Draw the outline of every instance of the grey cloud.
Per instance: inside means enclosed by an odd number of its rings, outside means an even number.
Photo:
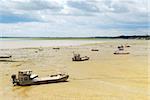
[[[43,10],[47,9],[56,10],[54,11],[59,10],[63,9],[63,7],[55,2],[50,2],[46,1],[42,0],[44,1],[40,0],[41,1],[31,0],[33,1],[22,3],[23,2],[19,3],[19,1],[16,7],[19,9],[28,10]]]
[[[67,2],[68,6],[79,9],[84,11],[91,12],[99,12],[99,9],[98,8],[94,3],[86,1],[69,1]]]
[[[98,14],[105,13],[127,13],[133,10],[133,7],[135,11],[138,10],[137,7],[141,3],[141,5],[144,1],[145,4],[146,0],[144,0],[140,2],[138,0],[70,0],[70,1],[68,0],[67,2],[67,6],[80,10],[84,12],[91,13],[100,13]]]
[[[80,27],[83,26],[86,30],[89,29],[89,30],[96,26],[101,27],[101,29],[103,29],[111,27],[115,28],[120,27],[123,29],[131,28],[136,29],[132,26],[147,28],[148,11],[146,10],[145,9],[147,5],[146,0],[64,0],[63,4],[62,2],[60,3],[61,0],[22,0],[18,1],[14,0],[2,0],[1,4],[0,5],[0,17],[3,17],[3,21],[0,22],[5,23],[3,22],[13,23],[17,22],[21,23],[24,22],[30,23],[35,22],[44,23],[42,22],[48,23],[48,26],[56,26],[55,30],[57,31],[59,26],[66,26],[66,30],[72,31],[72,29],[69,29],[71,25],[73,28],[78,26]],[[142,26],[136,26],[141,23],[143,23]],[[43,25],[41,29],[42,31],[43,29]],[[47,28],[50,32],[49,28]],[[60,21],[63,20],[62,22]],[[62,23],[61,25],[59,24]],[[115,24],[118,23],[120,24]],[[136,24],[131,24],[134,23]],[[131,27],[126,27],[129,26]]]
[[[118,13],[125,13],[129,12],[129,10],[127,6],[125,4],[121,3],[110,3],[112,4],[107,5],[109,9],[111,9],[110,13],[111,12]]]
[[[74,8],[78,9],[82,11],[85,11],[91,13],[103,13],[107,12],[120,13],[128,12],[128,8],[127,7],[125,3],[125,5],[120,2],[116,2],[112,0],[101,0],[97,1],[99,0],[95,1],[97,0],[94,1],[90,0],[86,1],[80,0],[82,1],[69,1],[67,2],[68,6]]]
[[[46,9],[57,11],[58,9],[58,11],[64,8],[63,7],[63,6],[54,1],[39,0],[30,0],[28,1],[5,1],[7,2],[3,1],[2,3],[4,3],[0,5],[2,6],[9,9],[26,10],[48,10]]]
[[[28,1],[24,0],[20,1],[10,0],[12,1],[6,0],[2,0],[0,6],[0,22],[3,23],[7,22],[7,23],[11,22],[10,23],[14,22],[12,23],[19,22],[28,22],[37,21],[41,21],[43,20],[42,17],[44,14],[44,12],[48,12],[50,13],[48,14],[57,13],[63,9],[63,5],[61,5],[54,1],[42,0],[44,1],[40,0],[30,0]],[[18,22],[17,20],[18,18]]]

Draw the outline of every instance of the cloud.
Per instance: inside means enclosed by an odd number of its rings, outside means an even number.
[[[56,11],[59,10],[60,10],[64,7],[57,2],[50,0],[2,0],[1,2],[1,6],[9,9],[25,10],[46,10],[47,9]]]
[[[91,13],[100,13],[98,14],[103,13],[125,13],[129,12],[130,8],[129,10],[128,6],[133,3],[134,4],[132,1],[126,0],[74,0],[72,1],[73,0],[67,2],[68,6],[72,7],[73,8],[80,9],[78,10],[85,11]]]
[[[48,14],[57,13],[63,9],[63,6],[58,3],[54,1],[44,0],[2,0],[0,6],[0,22],[2,23],[6,23],[4,22],[9,23],[24,22],[41,21],[42,21],[42,18],[44,16],[40,14],[44,14],[44,12],[48,12],[50,13]]]
[[[132,34],[137,33],[137,31],[141,32],[141,34],[144,34],[148,33],[148,23],[149,25],[148,15],[150,12],[148,9],[148,0],[1,0],[0,7],[0,32],[11,35],[13,34],[20,35],[31,35],[38,36],[42,34],[46,36],[64,36],[80,36],[101,35],[105,35],[122,34],[120,33],[128,34]],[[16,29],[14,26],[17,26],[17,31]],[[103,34],[106,33],[108,34]],[[109,34],[112,33],[114,34]]]
[[[79,9],[84,11],[91,12],[99,12],[99,10],[97,6],[93,3],[92,2],[80,1],[69,1],[67,2],[68,6]]]
[[[45,10],[49,9],[47,10],[58,11],[62,9],[64,7],[58,4],[58,3],[54,1],[52,3],[52,1],[38,0],[39,1],[35,0],[32,0],[28,2],[14,2],[14,6],[16,9],[27,10]]]

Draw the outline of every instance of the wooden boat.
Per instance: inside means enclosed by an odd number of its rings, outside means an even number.
[[[119,51],[115,51],[117,52],[114,52],[114,54],[118,55],[122,54],[121,55],[127,54],[131,54],[129,52],[121,51],[123,52]]]
[[[91,51],[100,51],[97,49],[91,49]]]
[[[34,85],[45,84],[52,83],[63,82],[68,81],[66,80],[70,77],[68,76],[70,75],[62,74],[51,75],[47,77],[39,78],[38,75],[34,74],[32,74],[32,71],[28,70],[22,70],[24,71],[19,71],[18,74],[18,79],[17,79],[15,74],[14,73],[11,77],[12,79],[12,83],[15,85],[13,86],[17,85],[21,86]]]
[[[11,58],[13,56],[9,55],[1,55],[0,58]]]
[[[125,47],[132,47],[130,45],[126,45]]]
[[[0,55],[0,61],[5,61],[3,62],[12,61],[12,56],[10,55]]]
[[[118,52],[113,54],[131,54],[128,52],[120,53]]]
[[[72,61],[82,61],[89,60],[89,57],[85,56],[84,57],[80,57],[80,54],[74,54],[74,58],[73,56]]]
[[[119,51],[124,50],[124,46],[122,45],[120,46],[118,46],[118,50],[121,50]]]
[[[58,50],[61,48],[56,47],[52,49]]]

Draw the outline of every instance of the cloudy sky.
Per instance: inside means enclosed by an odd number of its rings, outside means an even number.
[[[150,11],[148,10],[149,0],[0,0],[0,32],[1,36],[14,36],[45,37],[71,37],[76,36],[74,37],[83,36],[107,36],[128,35],[143,35],[148,34],[149,29],[148,28],[149,21],[148,20],[148,15]]]

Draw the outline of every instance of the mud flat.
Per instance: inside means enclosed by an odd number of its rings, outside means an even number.
[[[150,75],[148,74],[150,62],[148,62],[148,57],[150,49],[148,45],[149,41],[143,40],[109,40],[108,42],[100,43],[94,43],[85,45],[73,46],[59,46],[60,50],[55,50],[52,48],[56,46],[48,47],[44,47],[38,48],[38,47],[7,49],[1,49],[0,54],[8,54],[12,55],[11,60],[4,61],[0,61],[0,100],[35,100],[33,99],[40,100],[147,100],[150,95],[148,93],[149,89],[148,84],[150,81]],[[25,69],[31,69],[35,73],[39,74],[41,77],[46,75],[53,74],[61,72],[68,73],[70,77],[68,82],[39,85],[21,87],[19,86],[14,87],[11,82],[11,77],[10,79],[11,74],[17,73],[19,70],[23,70]],[[125,44],[127,43],[132,46],[126,49],[131,53],[127,55],[115,55],[113,54],[119,44]],[[90,60],[81,62],[72,62],[73,52],[77,52],[84,56],[85,55],[90,57]],[[97,52],[93,52],[90,50],[95,48],[100,50]]]

